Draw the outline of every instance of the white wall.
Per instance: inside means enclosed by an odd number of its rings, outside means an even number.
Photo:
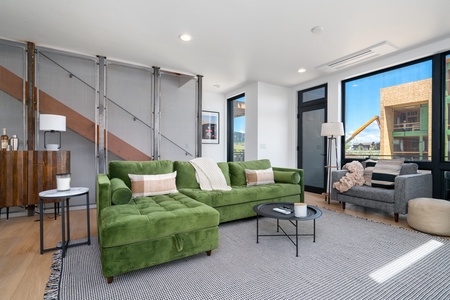
[[[219,144],[202,144],[202,157],[207,157],[212,159],[218,162],[222,162],[226,161],[227,156],[226,152],[227,136],[227,103],[224,95],[215,93],[207,92],[203,92],[202,106],[202,110],[210,111],[219,112]]]
[[[273,166],[284,167],[296,167],[290,164],[289,155],[288,151],[289,147],[290,134],[293,129],[289,124],[290,94],[291,89],[275,85],[259,82],[258,85],[258,139],[257,143],[258,159],[269,158]]]
[[[291,134],[297,131],[291,125],[291,121],[289,117],[292,106],[292,97],[290,88],[259,82],[252,82],[226,95],[225,100],[242,93],[245,93],[246,103],[246,128],[245,161],[260,159],[270,159],[273,166],[288,167],[296,167],[295,162],[292,158],[292,152],[296,153],[295,149],[296,145],[292,146],[292,142],[290,138]]]
[[[258,159],[258,106],[258,82],[252,82],[245,86],[244,90],[245,94],[246,103],[245,110],[246,119],[245,134],[245,159],[246,161]]]

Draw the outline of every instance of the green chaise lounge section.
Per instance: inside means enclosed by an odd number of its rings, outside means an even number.
[[[102,272],[110,284],[116,275],[193,255],[204,252],[210,255],[212,250],[218,248],[219,244],[218,226],[219,222],[219,214],[216,210],[181,193],[175,193],[143,197],[131,198],[131,191],[128,185],[132,186],[127,174],[149,174],[153,175],[171,173],[173,168],[171,161],[151,161],[147,162],[111,162],[109,165],[110,175],[101,174],[97,175],[97,212],[98,238],[101,255]],[[120,198],[115,194],[120,193]]]

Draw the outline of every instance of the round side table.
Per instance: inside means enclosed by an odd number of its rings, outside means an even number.
[[[89,199],[89,188],[85,187],[73,187],[66,191],[58,191],[55,189],[43,191],[39,193],[40,227],[40,253],[42,254],[46,251],[61,249],[62,251],[62,256],[64,259],[67,249],[67,248],[80,245],[91,244],[90,237],[90,222]],[[50,200],[61,199],[61,209],[62,237],[61,246],[44,249],[44,245],[43,204],[46,199]],[[83,196],[84,194],[86,198],[87,216],[87,240],[88,241],[74,244],[69,244],[70,240],[70,216],[69,201],[71,197]],[[67,228],[67,242],[66,239],[66,226]]]

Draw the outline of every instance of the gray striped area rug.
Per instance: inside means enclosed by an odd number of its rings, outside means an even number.
[[[102,277],[98,246],[95,236],[92,245],[70,248],[65,259],[55,256],[55,269],[51,277],[46,298],[75,299],[269,299],[450,299],[450,240],[375,222],[323,209],[323,214],[316,222],[316,243],[310,236],[301,237],[299,244],[299,257],[295,257],[295,246],[285,237],[260,237],[260,242],[256,244],[256,218],[220,224],[220,247],[209,256],[202,254],[117,276],[111,285]],[[276,234],[276,221],[268,218],[260,218],[260,234]],[[300,232],[312,233],[312,221],[300,222]],[[281,225],[293,233],[290,223],[286,222]]]

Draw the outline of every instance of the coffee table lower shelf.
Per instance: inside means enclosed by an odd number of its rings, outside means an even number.
[[[266,236],[285,236],[295,245],[296,249],[296,257],[298,257],[298,236],[313,236],[313,242],[315,242],[315,220],[322,215],[322,211],[315,207],[307,205],[307,217],[295,217],[294,213],[287,215],[274,211],[273,212],[273,208],[284,206],[290,207],[294,212],[294,207],[293,203],[278,202],[274,203],[268,203],[256,205],[252,209],[257,213],[256,220],[256,242],[259,243],[259,237]],[[271,218],[277,220],[276,232],[280,232],[280,229],[284,234],[259,234],[259,220],[260,216]],[[298,221],[310,221],[311,219],[313,222],[313,233],[302,234],[298,232]],[[280,220],[288,220],[295,229],[295,234],[290,234],[286,232],[280,224]],[[295,241],[291,238],[291,237],[295,237]]]

